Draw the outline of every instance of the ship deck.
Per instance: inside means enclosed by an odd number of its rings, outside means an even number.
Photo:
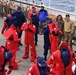
[[[30,62],[30,56],[29,57],[28,59],[22,59],[22,57],[24,53],[24,45],[19,47],[19,50],[17,51],[17,58],[21,60],[21,62],[18,63],[19,66],[19,69],[17,70],[13,70],[12,73],[10,75],[26,75],[27,70],[32,66],[33,63]],[[38,35],[40,37],[38,38],[38,46],[36,47],[36,50],[37,50],[37,56],[43,56],[43,35]],[[0,47],[1,45],[5,45],[5,38],[2,36],[2,34],[0,33]],[[2,18],[0,18],[0,32],[1,32],[1,30],[3,25],[3,19]],[[24,40],[24,32],[22,36],[22,42],[24,44],[23,40]],[[76,47],[75,46],[73,46],[73,50],[75,50]],[[30,54],[29,55],[30,55]]]

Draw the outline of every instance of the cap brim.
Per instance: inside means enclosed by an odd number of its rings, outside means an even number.
[[[42,62],[44,63],[40,63],[42,67],[46,67],[47,63],[46,65],[46,62]]]

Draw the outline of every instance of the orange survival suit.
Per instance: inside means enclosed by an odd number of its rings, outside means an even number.
[[[51,53],[55,52],[57,50],[58,46],[58,34],[61,33],[62,35],[62,32],[56,25],[54,21],[52,23],[48,24],[50,33],[49,36],[51,47],[50,46],[51,50]]]
[[[30,20],[30,24],[28,25],[26,21],[22,26],[21,29],[22,30],[26,31],[25,32],[25,36],[24,40],[25,46],[25,53],[23,57],[24,59],[28,58],[29,52],[29,48],[31,51],[31,60],[29,61],[33,62],[36,57],[36,50],[34,40],[34,35],[36,31],[36,27],[32,24],[32,19],[31,18],[27,19]],[[30,45],[30,49],[29,47]]]
[[[72,66],[73,60],[76,64],[76,57],[74,53],[72,51],[70,47],[67,42],[63,42],[60,46],[60,50],[56,50],[50,57],[47,62],[48,66],[49,65],[52,63],[54,66],[54,68],[52,68],[56,71],[56,75],[72,75]],[[61,50],[62,48],[66,48],[68,51],[70,55],[70,57],[68,65],[66,67],[64,66],[61,54]],[[66,58],[64,59],[66,60]],[[68,62],[66,62],[66,63],[67,63]]]
[[[5,32],[2,34],[5,36],[6,40],[6,46],[10,51],[10,53],[11,51],[13,55],[12,62],[13,69],[18,69],[18,66],[16,62],[15,63],[17,48],[18,50],[18,41],[19,43],[20,39],[18,39],[18,37],[16,29],[15,24],[12,24],[10,28]]]

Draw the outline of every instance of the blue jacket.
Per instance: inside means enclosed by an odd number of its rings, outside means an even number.
[[[39,21],[42,22],[43,22],[47,19],[48,13],[46,10],[40,10],[39,13],[38,17],[39,15]]]
[[[39,27],[39,19],[37,15],[31,15],[32,21],[32,22],[36,27],[36,32],[38,35],[39,31],[38,29]]]
[[[39,19],[37,15],[31,15],[32,21],[32,22],[36,27],[37,29],[39,26]]]
[[[12,13],[12,16],[15,16],[17,18],[18,26],[19,27],[23,26],[22,25],[26,20],[25,21],[25,16],[23,12],[20,12],[16,11]]]
[[[45,67],[38,67],[39,69],[40,75],[47,75],[47,68]]]
[[[15,21],[17,21],[16,17],[11,17],[13,18],[8,18],[7,17],[6,22],[9,28],[13,23]]]
[[[48,24],[52,22],[52,20],[48,20],[50,21],[44,23],[43,26],[43,27],[47,25],[47,27],[45,28],[43,28],[44,40],[44,47],[43,45],[44,51],[44,55],[47,56],[49,48],[51,44],[49,38],[49,33],[50,33],[49,29]]]

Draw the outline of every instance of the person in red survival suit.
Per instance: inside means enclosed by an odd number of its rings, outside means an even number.
[[[11,59],[13,56],[13,54],[12,53],[8,51],[8,49],[3,46],[0,46],[0,75],[6,75],[6,71],[8,75],[9,74],[12,72],[12,68],[13,68],[11,64]],[[5,66],[8,61],[9,67],[8,65],[9,70],[5,69]]]
[[[58,46],[58,35],[59,33],[62,34],[62,32],[56,25],[54,21],[52,23],[48,24],[50,32],[49,37],[51,45],[50,49],[51,47],[51,53],[55,52],[57,50]]]
[[[11,53],[12,51],[13,56],[12,61],[12,65],[14,70],[18,69],[18,66],[16,62],[15,63],[17,48],[18,50],[18,41],[19,43],[20,39],[18,39],[17,31],[16,30],[17,22],[16,21],[14,22],[13,23],[9,29],[5,32],[3,34],[6,38],[6,46],[10,51]]]
[[[33,11],[36,11],[36,15],[38,15],[38,12],[35,5],[33,3],[32,7],[33,8],[29,10],[28,14],[28,18],[30,18],[33,13]]]
[[[72,65],[73,61],[74,61],[76,65],[76,57],[74,53],[72,51],[70,47],[70,44],[69,46],[67,42],[63,42],[62,44],[61,42],[60,49],[61,50],[56,50],[51,56],[48,60],[47,63],[49,67],[51,63],[54,64],[54,68],[52,68],[56,71],[56,75],[72,75]]]
[[[25,36],[24,40],[25,46],[25,54],[23,55],[23,59],[24,59],[28,58],[29,52],[29,46],[30,44],[31,56],[31,60],[29,61],[33,62],[36,57],[36,50],[34,40],[34,35],[36,31],[36,27],[32,24],[32,20],[33,19],[29,18],[27,20],[27,22],[26,22],[22,25],[21,30],[24,30],[25,32]]]
[[[26,74],[26,75],[52,75],[52,74],[50,74],[50,68],[49,67],[48,68],[44,57],[39,57],[37,58],[37,62],[30,68]],[[53,75],[54,75],[54,74]]]

